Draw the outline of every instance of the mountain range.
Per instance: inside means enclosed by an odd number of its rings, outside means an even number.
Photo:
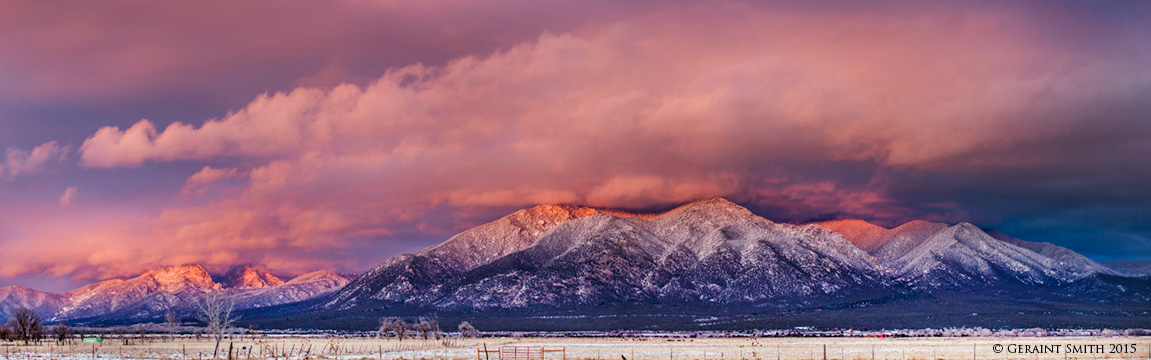
[[[520,211],[496,221],[459,234],[443,244],[417,254],[396,257],[365,273],[333,296],[326,306],[347,309],[363,304],[399,304],[432,308],[446,311],[568,306],[657,300],[717,303],[771,301],[801,301],[815,294],[833,293],[850,288],[870,289],[884,286],[888,281],[876,259],[833,232],[816,225],[803,226],[773,223],[723,199],[694,203],[661,215],[645,217],[604,213],[589,208],[546,205]],[[452,254],[475,254],[465,261],[439,255],[446,251]]]
[[[646,328],[673,329],[789,326],[799,324],[872,327],[877,326],[1126,326],[1143,323],[1151,313],[1151,279],[1146,262],[1099,263],[1063,247],[1017,239],[967,223],[951,224],[914,221],[889,229],[860,220],[840,220],[803,224],[774,223],[724,198],[696,201],[659,214],[639,214],[577,206],[538,205],[462,232],[419,253],[395,256],[357,277],[325,272],[306,274],[286,282],[255,268],[237,268],[216,281],[197,265],[154,270],[136,278],[109,280],[64,293],[47,293],[19,287],[0,288],[0,307],[28,306],[57,319],[97,322],[154,320],[170,308],[189,313],[195,295],[220,290],[238,302],[247,321],[282,327],[373,328],[379,317],[436,313],[447,319],[467,319],[492,329],[541,329]]]
[[[237,309],[248,309],[301,301],[331,292],[347,284],[355,276],[325,271],[304,274],[285,282],[263,269],[247,266],[237,267],[215,280],[201,265],[185,265],[152,270],[133,278],[105,280],[66,292],[46,292],[18,286],[0,287],[0,319],[5,321],[10,309],[18,307],[31,308],[49,321],[67,320],[81,322],[100,320],[114,320],[124,322],[151,320],[163,317],[169,309],[175,311],[182,317],[194,316],[194,303],[197,297],[209,292],[220,292],[235,302]]]
[[[956,289],[995,284],[1067,284],[1096,274],[1113,275],[1121,274],[1060,246],[995,236],[965,222],[953,226],[916,220],[890,230],[855,219],[800,225],[774,223],[722,198],[692,203],[659,215],[606,214],[590,208],[544,205],[519,212],[462,233],[419,254],[398,256],[376,267],[338,292],[326,305],[347,308],[366,302],[399,302],[445,309],[508,307],[661,299],[715,302],[773,302],[790,298],[837,294],[847,289],[882,288],[902,285],[923,289]],[[459,254],[474,254],[466,259]]]
[[[333,317],[410,312],[467,313],[501,312],[510,314],[575,313],[591,316],[602,309],[628,307],[744,308],[787,312],[826,308],[908,303],[943,295],[960,302],[967,298],[1006,304],[1016,302],[1073,304],[1079,302],[1110,306],[1097,312],[1147,315],[1151,308],[1151,279],[1136,271],[1136,265],[1113,269],[1054,244],[1024,241],[966,223],[952,224],[914,221],[889,229],[858,220],[840,220],[798,225],[771,222],[724,198],[694,202],[660,214],[632,214],[572,206],[540,205],[463,232],[420,253],[396,256],[368,271],[347,286],[307,306],[292,309],[296,312],[320,312]],[[1072,317],[1062,323],[1093,322]],[[1066,312],[1079,313],[1072,305]]]

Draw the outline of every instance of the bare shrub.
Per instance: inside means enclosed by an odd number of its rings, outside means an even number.
[[[458,329],[461,337],[466,338],[475,338],[480,337],[480,331],[468,322],[464,321],[459,324]]]

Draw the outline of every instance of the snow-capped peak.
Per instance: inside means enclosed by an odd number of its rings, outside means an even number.
[[[870,253],[872,252],[890,240],[890,235],[891,230],[859,219],[842,219],[840,220],[834,220],[818,222],[814,224],[843,235],[850,242],[861,249]]]
[[[146,272],[139,277],[131,280],[150,280],[155,282],[158,286],[158,290],[172,292],[179,292],[189,288],[196,288],[215,289],[219,287],[213,280],[208,272],[201,266],[197,264],[175,266],[152,270]]]
[[[268,272],[267,270],[250,266],[242,266],[234,268],[221,278],[220,283],[224,288],[247,289],[265,288],[284,284],[284,281]]]
[[[298,284],[322,281],[329,281],[335,279],[350,280],[355,278],[355,274],[347,274],[324,270],[320,270],[303,274],[293,278],[285,284]]]
[[[1069,272],[1055,260],[1030,250],[997,240],[972,224],[964,222],[938,232],[927,240],[890,264],[898,269],[899,276],[921,286],[963,287],[972,282],[983,284],[1003,281],[1030,284],[1074,281],[1079,275]]]
[[[678,213],[689,212],[699,214],[719,215],[742,216],[756,216],[749,210],[742,206],[721,197],[717,197],[709,199],[696,201],[685,204],[658,216],[664,216]]]

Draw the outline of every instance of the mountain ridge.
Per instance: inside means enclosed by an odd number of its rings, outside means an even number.
[[[721,197],[687,203],[668,211],[640,216],[602,212],[594,208],[563,206],[561,216],[538,220],[555,205],[539,205],[463,232],[420,253],[399,255],[385,261],[353,282],[362,286],[348,286],[326,299],[319,309],[347,310],[359,307],[410,307],[449,311],[578,307],[598,304],[662,302],[716,304],[749,304],[776,307],[839,301],[867,294],[886,298],[939,290],[982,291],[992,295],[1012,294],[1008,289],[1041,288],[1056,294],[1059,286],[1087,281],[1088,277],[1118,274],[1069,250],[1051,245],[997,238],[967,222],[951,225],[917,220],[889,229],[858,220],[793,225],[775,223]],[[448,247],[485,249],[492,244],[503,244],[499,252],[483,252],[464,267],[452,267],[435,252]],[[484,246],[469,244],[479,238]]]
[[[1110,261],[1102,263],[1103,265],[1119,273],[1128,275],[1129,276],[1144,276],[1151,277],[1151,261]]]
[[[420,273],[400,271],[397,264],[436,263],[426,252],[415,255],[402,255],[384,262],[376,271],[366,273],[355,282],[378,284],[361,288],[346,288],[326,305],[345,308],[368,302],[398,303],[453,309],[499,307],[503,305],[524,307],[541,298],[553,305],[610,301],[636,301],[658,299],[691,299],[708,302],[733,302],[742,299],[764,300],[774,294],[797,297],[814,293],[831,293],[847,287],[866,286],[863,282],[880,281],[881,273],[874,258],[850,244],[841,236],[820,227],[773,223],[726,199],[717,198],[689,203],[663,213],[641,217],[585,212],[586,216],[572,217],[542,233],[533,233],[534,244],[463,272],[443,273],[428,270]],[[402,282],[413,278],[421,279],[417,287]],[[743,291],[728,287],[729,283],[745,284]],[[467,230],[448,242],[469,238]],[[522,289],[518,291],[487,290],[504,287]],[[527,237],[512,240],[527,242]],[[391,277],[377,277],[385,272]],[[502,218],[491,224],[504,223]],[[553,288],[558,295],[546,291]]]
[[[283,280],[264,269],[249,265],[237,266],[222,276],[216,281],[224,288],[231,288],[250,289],[271,287],[281,285],[285,283]]]
[[[32,309],[49,321],[69,320],[98,321],[113,318],[143,319],[161,317],[169,308],[190,316],[193,302],[199,295],[210,292],[220,292],[237,303],[237,307],[241,309],[274,305],[305,300],[333,291],[350,281],[350,275],[321,271],[304,274],[285,282],[265,270],[251,266],[238,266],[219,278],[223,282],[217,283],[205,268],[196,264],[151,269],[135,277],[108,279],[63,292],[46,292],[19,286],[0,287],[0,320],[5,320],[11,308],[24,307]]]

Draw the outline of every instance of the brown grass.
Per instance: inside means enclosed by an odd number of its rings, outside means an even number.
[[[1151,337],[1134,337],[956,338],[724,338],[702,339],[678,338],[500,338],[429,340],[409,339],[402,341],[371,338],[342,338],[318,336],[245,336],[225,340],[221,347],[220,358],[227,358],[229,344],[234,359],[375,359],[398,360],[476,360],[476,349],[485,346],[493,350],[510,345],[566,349],[564,353],[547,353],[546,360],[561,360],[562,355],[571,360],[760,360],[785,359],[825,359],[846,360],[1006,359],[1151,359]],[[15,343],[1,343],[0,359],[91,359],[94,353],[98,359],[211,359],[214,343],[206,339],[181,338],[174,340],[135,341],[125,346],[124,341],[110,340],[98,344],[77,342],[63,345],[48,343],[36,346],[22,346]],[[1061,353],[1037,354],[1011,354],[993,352],[993,344],[1060,345]],[[1136,353],[1065,354],[1066,344],[1085,345],[1104,345],[1105,351],[1113,344],[1135,344]],[[491,359],[496,360],[498,355],[492,352]]]

